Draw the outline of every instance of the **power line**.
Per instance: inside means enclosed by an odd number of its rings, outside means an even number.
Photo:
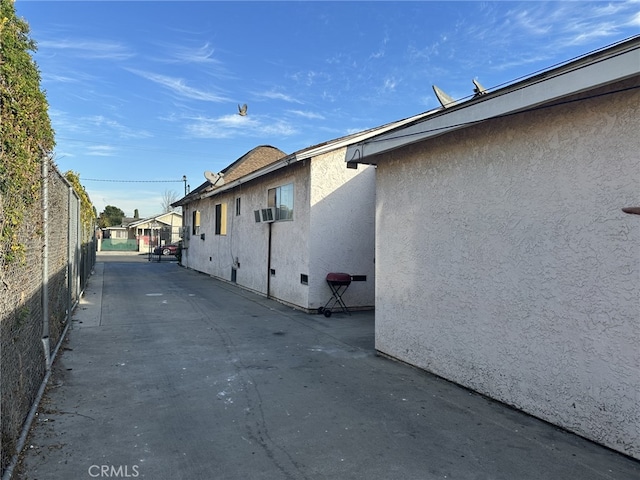
[[[81,178],[81,181],[90,181],[105,182],[128,183],[175,183],[179,182],[181,183],[185,181],[185,179],[177,180],[127,180],[105,179]]]

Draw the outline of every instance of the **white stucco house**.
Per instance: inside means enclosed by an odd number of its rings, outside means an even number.
[[[632,457],[640,459],[640,216],[623,212],[640,205],[640,39],[635,37],[510,85],[431,112],[414,122],[348,146],[345,161],[376,165],[376,350],[510,405]]]
[[[342,298],[350,309],[372,309],[374,304],[375,167],[346,168],[343,160],[347,145],[397,125],[393,125],[337,139],[287,155],[277,149],[267,146],[256,147],[221,172],[207,175],[210,180],[174,204],[183,208],[185,232],[181,265],[227,281],[308,312],[315,312],[333,297],[325,276],[332,272],[343,272],[352,275],[352,282]],[[273,222],[262,221],[262,209],[273,216]],[[263,162],[254,160],[257,156],[269,158]]]
[[[180,238],[179,234],[182,226],[182,214],[177,212],[166,212],[142,219],[129,217],[124,217],[120,225],[103,228],[98,235],[97,251],[110,250],[139,251],[143,252],[154,246],[178,242]]]
[[[163,213],[142,219],[137,219],[127,225],[131,236],[138,240],[138,251],[146,251],[151,246],[155,246],[176,243],[180,240],[180,232],[182,228],[182,214],[174,211]]]

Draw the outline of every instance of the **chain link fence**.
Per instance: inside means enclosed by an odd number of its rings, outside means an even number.
[[[18,242],[25,246],[25,261],[7,262],[2,259],[0,271],[0,351],[1,465],[3,474],[18,453],[21,438],[31,411],[44,385],[54,352],[64,336],[66,328],[70,321],[70,315],[78,301],[95,263],[95,232],[83,231],[80,215],[80,199],[70,184],[46,158],[43,172],[42,201],[35,204],[27,214],[18,234]],[[0,219],[5,220],[3,205],[11,199],[0,199]]]

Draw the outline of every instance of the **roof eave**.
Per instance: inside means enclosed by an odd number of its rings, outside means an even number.
[[[628,78],[640,74],[640,40],[634,39],[603,52],[585,57],[562,67],[557,68],[506,87],[445,109],[439,109],[421,121],[383,133],[349,146],[345,156],[345,161],[351,163],[375,164],[378,160],[377,155],[414,143],[422,141],[493,118],[515,113],[558,100],[581,92]]]

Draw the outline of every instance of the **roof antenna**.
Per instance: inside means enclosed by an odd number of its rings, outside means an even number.
[[[443,107],[447,108],[456,104],[455,100],[435,85],[432,86],[432,87],[436,96]]]

